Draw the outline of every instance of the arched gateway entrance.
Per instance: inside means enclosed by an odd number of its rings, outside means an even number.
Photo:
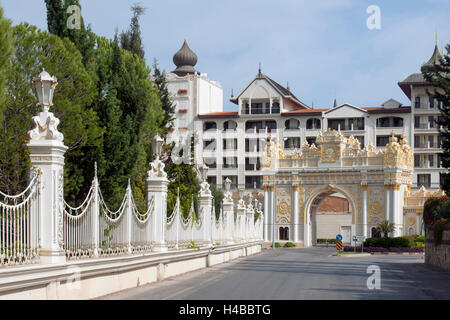
[[[413,154],[404,136],[399,142],[394,131],[385,148],[377,151],[371,143],[361,150],[359,141],[351,136],[347,138],[339,131],[330,130],[319,134],[316,139],[317,145],[302,144],[301,153],[295,150],[290,154],[284,154],[280,144],[270,137],[263,156],[264,214],[264,241],[272,242],[272,233],[277,241],[281,240],[279,236],[288,232],[288,240],[306,246],[312,246],[317,239],[314,219],[317,214],[317,208],[324,199],[333,194],[338,193],[348,200],[351,217],[351,223],[348,227],[349,236],[358,235],[371,236],[372,229],[381,221],[388,220],[396,225],[395,236],[403,234],[403,215],[404,193],[409,190],[412,182]],[[279,233],[281,227],[284,233]]]

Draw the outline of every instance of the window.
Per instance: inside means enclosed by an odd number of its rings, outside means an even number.
[[[434,156],[435,155],[428,155],[429,168],[430,167],[435,167]]]
[[[245,152],[258,152],[260,151],[259,142],[257,139],[246,139],[245,142]]]
[[[434,141],[434,139],[435,141],[434,136],[428,136],[429,149],[430,148],[435,148]]]
[[[389,142],[389,136],[377,136],[376,141],[376,146],[379,147],[385,147]]]
[[[345,130],[345,119],[329,119],[328,122],[328,128],[335,130],[341,129],[339,130]]]
[[[414,155],[414,165],[415,167],[419,167],[421,166],[420,155]]]
[[[309,130],[316,130],[321,128],[321,120],[319,119],[308,119],[306,123],[306,129]]]
[[[249,108],[249,104],[247,103],[245,103],[243,110],[243,114],[249,114],[250,112]]]
[[[223,139],[223,150],[237,150],[237,139]]]
[[[209,184],[213,184],[215,185],[217,184],[217,180],[216,176],[208,176],[207,181]]]
[[[204,158],[204,164],[209,167],[207,168],[214,169],[217,167],[216,162],[216,158]]]
[[[434,116],[429,116],[428,118],[429,126],[430,128],[434,128],[435,127],[435,123]]]
[[[255,171],[260,170],[260,159],[258,158],[252,158],[247,157],[245,160],[245,170],[251,171]]]
[[[216,130],[217,128],[217,124],[214,122],[205,122],[204,125],[204,131],[212,130]]]
[[[316,144],[316,137],[306,137],[306,140],[309,145]]]
[[[414,127],[416,128],[420,128],[420,118],[419,116],[415,116],[414,121]]]
[[[431,97],[429,97],[429,107],[430,109],[434,109],[435,107],[434,99]]]
[[[263,112],[263,104],[261,103],[252,103],[251,106],[251,114],[262,114]]]
[[[214,139],[208,141],[204,141],[203,148],[204,151],[215,151],[216,149],[216,140]]]
[[[277,129],[277,125],[276,121],[266,121],[265,125],[266,125],[267,130],[269,133],[275,131]]]
[[[349,125],[346,129],[351,130],[364,130],[364,118],[352,118],[350,119],[349,120]],[[342,130],[342,125],[341,128]],[[345,128],[345,124],[344,126]],[[344,131],[345,129],[344,127]]]
[[[272,114],[276,114],[280,113],[280,106],[279,102],[273,102],[272,107]]]
[[[300,148],[301,144],[300,139],[300,137],[288,137],[284,142],[284,147],[285,149],[289,149]]]
[[[374,238],[379,238],[381,237],[381,233],[380,233],[379,229],[378,229],[374,227],[371,230],[371,237]]]
[[[261,188],[262,177],[260,176],[247,176],[246,175],[245,180],[246,189]]]
[[[287,227],[280,227],[279,230],[279,240],[289,240],[289,228]]]
[[[238,166],[237,161],[237,157],[224,157],[223,160],[223,166],[221,166],[225,169],[237,169]]]
[[[229,120],[231,121],[226,121],[224,124],[224,128],[225,132],[227,130],[236,130],[237,128],[237,123],[234,121]]]
[[[418,174],[417,177],[417,184],[418,188],[421,188],[423,186],[427,188],[430,188],[431,184],[431,175],[429,174]]]
[[[290,119],[285,121],[285,128],[289,130],[299,129],[300,123],[298,120],[294,119]]]
[[[419,97],[415,97],[415,107],[416,109],[420,109],[421,105],[421,98]]]

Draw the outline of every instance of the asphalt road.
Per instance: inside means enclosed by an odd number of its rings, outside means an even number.
[[[441,299],[450,299],[450,272],[445,272],[425,266],[423,256],[381,256],[359,257],[334,257],[335,250],[330,248],[280,248],[275,250],[265,249],[261,254],[240,259],[220,265],[167,279],[163,281],[124,291],[103,297],[102,299],[165,300],[270,300],[303,300],[318,299],[333,300],[348,299],[352,300]],[[367,273],[368,267],[374,265],[379,266],[381,289],[368,290],[367,280],[372,274]]]

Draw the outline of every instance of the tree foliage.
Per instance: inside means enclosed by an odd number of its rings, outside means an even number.
[[[5,106],[5,77],[8,67],[8,63],[12,50],[11,23],[9,19],[4,18],[3,14],[3,10],[4,9],[0,8],[0,122],[2,122],[2,117]]]
[[[84,179],[84,170],[83,166],[84,148],[90,146],[100,147],[102,140],[102,131],[99,127],[96,113],[89,107],[95,96],[95,86],[85,69],[82,62],[82,57],[71,41],[57,37],[27,24],[21,24],[12,29],[14,49],[9,61],[8,70],[5,76],[6,86],[6,107],[4,113],[5,120],[2,124],[1,144],[0,149],[2,154],[0,166],[1,174],[0,189],[13,193],[20,191],[26,183],[29,164],[27,150],[25,146],[28,131],[33,127],[31,120],[40,110],[36,106],[36,101],[31,91],[31,80],[39,74],[44,67],[50,74],[57,76],[59,84],[54,97],[54,106],[50,109],[61,121],[59,129],[64,135],[64,142],[69,148],[66,154],[65,186],[67,193],[77,194],[80,189]]]
[[[128,50],[136,54],[139,58],[144,59],[145,52],[143,47],[141,35],[140,24],[139,20],[141,15],[145,14],[145,9],[139,4],[135,4],[131,7],[132,13],[133,11],[133,16],[131,20],[130,27],[127,31],[120,33],[120,39],[121,45],[123,49]]]

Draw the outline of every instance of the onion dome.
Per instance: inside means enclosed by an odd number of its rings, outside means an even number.
[[[422,67],[424,71],[432,71],[435,69],[435,65],[439,65],[441,64],[440,61],[442,58],[441,54],[439,52],[437,45],[435,45],[434,51],[432,56],[427,63],[425,63]]]
[[[174,55],[173,60],[174,64],[178,67],[172,72],[180,76],[184,76],[188,74],[193,74],[197,71],[193,68],[197,63],[198,58],[196,54],[191,50],[185,40],[180,50]]]

